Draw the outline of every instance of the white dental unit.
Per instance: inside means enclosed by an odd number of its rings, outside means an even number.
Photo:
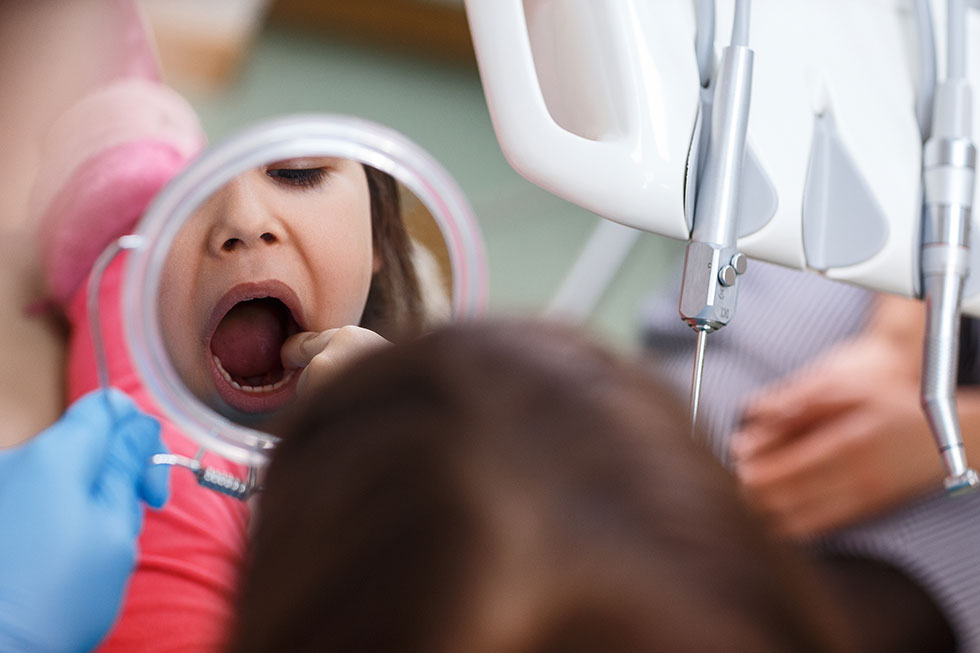
[[[969,0],[622,0],[465,0],[484,88],[498,140],[510,164],[530,181],[609,220],[652,233],[688,241],[680,303],[681,317],[697,331],[691,419],[695,418],[707,335],[734,319],[739,276],[746,271],[746,256],[818,273],[870,289],[927,299],[927,320],[921,399],[947,471],[946,489],[953,493],[976,488],[980,482],[966,461],[954,400],[960,312],[980,317],[980,229],[971,228],[976,152],[971,124],[980,124],[980,103],[972,102],[966,60],[980,61],[980,14]]]

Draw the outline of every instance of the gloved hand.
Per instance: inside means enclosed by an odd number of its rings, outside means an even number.
[[[159,509],[168,499],[168,467],[148,465],[149,457],[164,450],[157,421],[139,412],[130,399],[117,391],[97,391],[77,401],[59,421],[22,446],[0,452],[0,651],[80,651],[95,648],[114,622],[136,557],[136,539],[141,529],[143,513],[141,500]]]

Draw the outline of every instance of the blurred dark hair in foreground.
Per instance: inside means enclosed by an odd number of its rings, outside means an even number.
[[[370,356],[329,386],[297,421],[269,467],[251,564],[246,576],[235,650],[546,652],[559,651],[847,651],[835,613],[799,563],[768,538],[758,521],[745,509],[728,474],[689,437],[686,404],[659,381],[566,328],[518,322],[457,325]]]

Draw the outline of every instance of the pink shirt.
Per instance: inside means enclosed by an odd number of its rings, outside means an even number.
[[[212,651],[224,648],[233,618],[237,581],[244,558],[249,511],[246,503],[199,486],[191,473],[183,468],[173,468],[170,478],[170,498],[163,510],[147,510],[139,545],[137,568],[131,578],[118,620],[101,647],[103,651]],[[160,419],[164,443],[174,453],[193,457],[199,447],[163,417],[133,368],[126,348],[120,304],[121,284],[125,256],[119,256],[105,272],[100,296],[101,318],[111,383],[134,399],[142,409]],[[67,391],[69,402],[96,388],[98,384],[91,333],[85,307],[86,293],[83,288],[72,297],[65,310],[72,326],[68,355]],[[244,478],[245,468],[209,453],[205,458],[205,464]]]

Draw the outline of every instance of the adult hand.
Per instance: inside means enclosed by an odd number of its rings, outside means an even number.
[[[812,364],[752,398],[744,411],[742,428],[731,440],[736,472],[748,498],[769,518],[778,533],[790,536],[811,536],[841,527],[894,506],[941,484],[942,467],[919,401],[918,341],[910,353],[910,341],[898,341],[875,334],[866,334],[834,348]]]
[[[142,501],[161,508],[168,496],[168,470],[147,465],[150,456],[164,451],[158,422],[140,413],[129,399],[117,391],[98,391],[77,401],[59,421],[20,447],[0,452],[0,651],[76,651],[92,649],[100,642],[114,621],[136,557],[136,539],[142,527]]]
[[[390,343],[376,332],[357,326],[349,325],[317,333],[313,332],[301,332],[290,337],[283,345],[281,352],[282,363],[285,369],[302,369],[297,389],[299,396],[307,396],[328,379],[334,376],[357,359],[367,353]]]

